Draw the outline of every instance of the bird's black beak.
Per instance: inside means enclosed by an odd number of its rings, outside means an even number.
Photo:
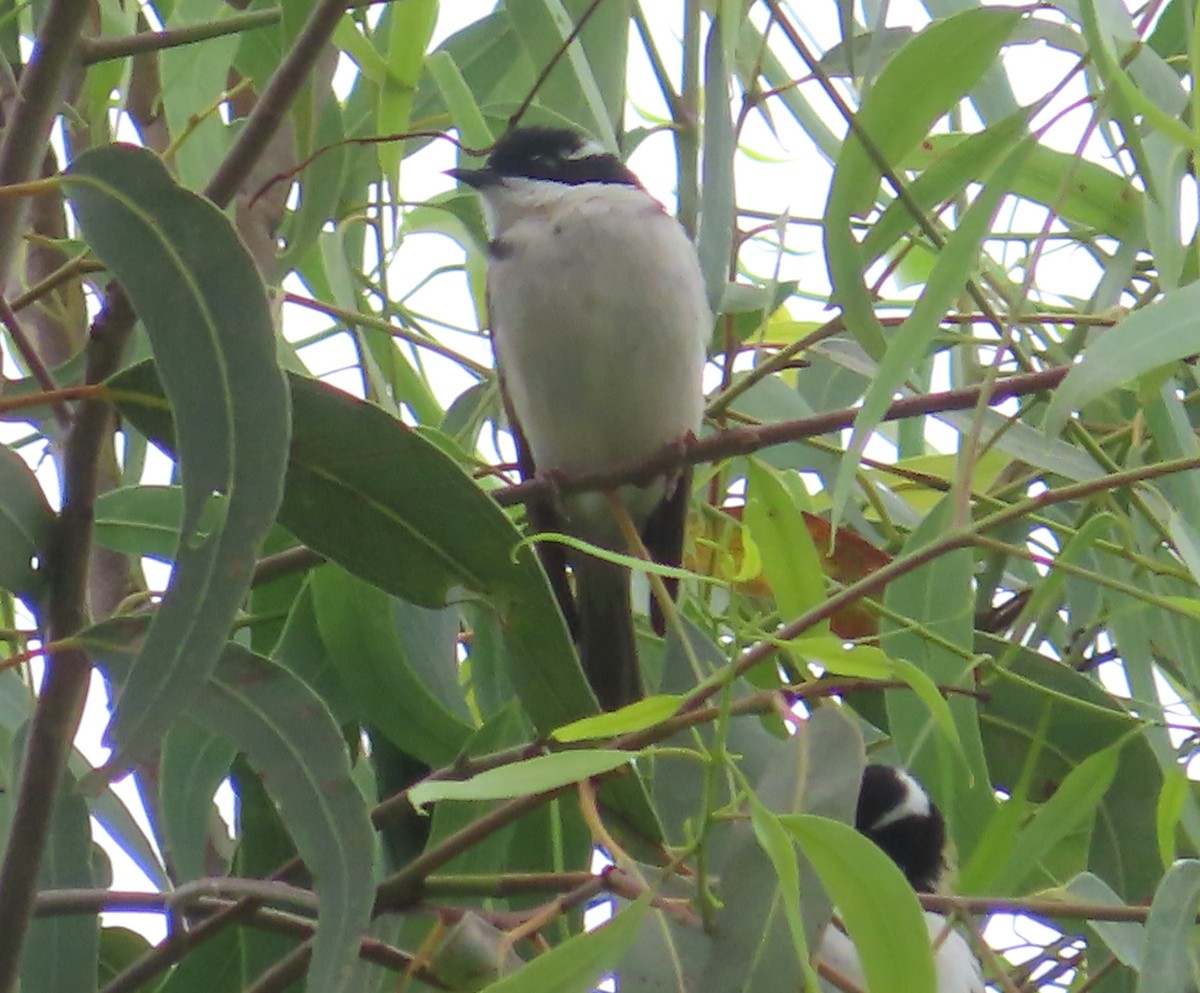
[[[462,168],[454,168],[445,170],[445,174],[454,178],[460,182],[475,189],[482,189],[498,183],[501,179],[496,173],[487,168],[474,169]]]

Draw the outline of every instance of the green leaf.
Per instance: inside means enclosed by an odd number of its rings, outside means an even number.
[[[336,991],[346,989],[344,978],[358,954],[358,942],[369,921],[373,897],[373,832],[364,798],[353,783],[347,750],[339,729],[320,698],[287,671],[235,645],[229,645],[206,691],[195,700],[193,717],[228,736],[260,774],[306,864],[312,869],[320,907],[313,956],[307,976],[310,991]]]
[[[1028,117],[1021,112],[983,131],[967,135],[929,135],[905,158],[904,167],[922,169],[920,175],[907,186],[908,198],[891,201],[862,241],[862,260],[869,267],[890,250],[905,233],[919,228],[908,202],[914,202],[929,212],[951,198],[960,197],[968,183],[982,181],[1025,133]]]
[[[1136,923],[1090,920],[1089,926],[1121,963],[1135,969],[1140,969],[1145,949],[1145,939],[1144,926]],[[1111,887],[1093,873],[1082,873],[1070,882],[1065,890],[1068,899],[1082,903],[1115,907],[1125,907],[1125,903]]]
[[[1144,957],[1136,988],[1137,993],[1185,993],[1193,988],[1194,970],[1192,961],[1191,944],[1200,892],[1200,860],[1178,861],[1168,869],[1155,893],[1146,924],[1146,947],[1154,952]]]
[[[165,736],[159,770],[159,807],[164,846],[176,880],[197,879],[211,874],[208,849],[216,809],[213,799],[218,786],[228,775],[237,750],[228,738],[188,718],[182,718]]]
[[[103,927],[100,931],[100,942],[98,962],[98,974],[100,983],[106,985],[150,950],[151,946],[145,937],[138,932],[122,927]],[[162,984],[164,978],[160,977],[134,988],[130,993],[154,993]]]
[[[466,146],[478,149],[488,148],[492,143],[493,137],[471,89],[453,58],[448,52],[440,50],[429,55],[426,60],[427,69],[435,81],[455,126]]]
[[[426,780],[411,789],[409,796],[412,804],[419,808],[440,800],[486,800],[507,799],[537,794],[612,771],[630,763],[636,756],[632,752],[597,749],[593,750],[575,750],[540,756],[486,771],[465,780]]]
[[[582,719],[555,730],[552,735],[555,741],[566,743],[613,737],[651,727],[673,717],[686,697],[682,695],[653,695],[614,711]]]
[[[380,81],[376,131],[380,134],[397,134],[408,130],[415,95],[429,41],[435,24],[438,4],[435,0],[411,0],[405,3],[388,8],[373,39],[379,44],[386,29],[385,76]],[[398,142],[385,142],[376,146],[383,175],[390,184],[397,182],[403,155],[403,144]]]
[[[802,511],[780,476],[764,464],[752,459],[747,464],[747,501],[744,519],[761,557],[764,571],[782,618],[795,618],[825,601],[825,575],[815,545],[803,518]],[[828,632],[830,624],[826,621],[812,631],[814,635]]]
[[[1062,430],[1070,414],[1113,389],[1194,353],[1196,349],[1195,315],[1200,303],[1200,283],[1192,283],[1131,314],[1096,338],[1083,352],[1081,358],[1054,392],[1044,420],[1044,429],[1048,435],[1056,435]]]
[[[507,80],[515,93],[526,93],[535,79],[527,55],[516,34],[506,11],[498,9],[492,13],[475,21],[446,39],[427,60],[428,73],[422,78],[413,107],[413,122],[425,125],[428,119],[445,119],[451,115],[441,86],[444,77],[435,75],[433,56],[450,56],[476,101],[481,107],[494,102]],[[483,148],[472,140],[469,144]],[[465,123],[456,119],[455,124]]]
[[[1176,836],[1190,789],[1190,781],[1181,769],[1174,767],[1165,771],[1163,786],[1160,792],[1156,820],[1156,835],[1160,860],[1165,868],[1169,868],[1175,858],[1176,848]]]
[[[21,952],[20,980],[22,989],[59,993],[86,993],[97,988],[97,960],[99,952],[99,915],[85,914],[38,917],[32,921]],[[92,866],[92,838],[87,807],[72,775],[65,772],[55,799],[54,814],[47,837],[38,876],[38,890],[78,888],[89,888],[95,885]],[[18,752],[24,749],[26,734],[18,736]]]
[[[595,136],[607,148],[616,152],[617,142],[614,124],[620,117],[611,115],[581,40],[575,39],[561,58],[560,53],[576,22],[561,0],[504,0],[504,7],[514,30],[535,70],[540,74],[555,58],[558,62],[547,78],[539,96],[539,103],[552,109],[566,121],[573,121]],[[610,33],[602,44],[612,45],[614,39]]]
[[[170,561],[178,547],[184,503],[184,491],[178,486],[135,486],[115,489],[98,495],[95,507],[95,539],[98,544],[133,556],[147,555]]]
[[[322,700],[310,688],[285,669],[233,643],[227,645],[212,676],[190,700],[189,717],[234,744],[261,777],[303,859],[313,873],[320,908],[308,986],[309,990],[344,991],[358,953],[358,944],[369,923],[373,899],[373,832],[365,800],[352,779],[349,756],[339,728]],[[93,627],[78,637],[92,655],[103,662],[117,682],[130,668],[130,657],[145,627],[139,620],[120,620]]]
[[[704,139],[702,146],[702,174],[700,198],[700,219],[697,248],[710,307],[715,313],[728,280],[736,225],[735,213],[734,162],[737,146],[729,94],[728,74],[725,59],[723,19],[716,16],[710,25],[704,53],[705,85]],[[735,16],[743,16],[739,8]]]
[[[616,967],[625,952],[635,940],[650,904],[651,894],[647,893],[622,909],[598,929],[573,936],[530,962],[517,972],[486,987],[482,993],[592,993],[603,973]]]
[[[719,906],[710,950],[701,967],[697,993],[769,993],[778,989],[779,977],[807,971],[809,954],[798,950],[784,905],[793,896],[783,891],[791,883],[781,875],[745,821],[734,825],[728,843],[714,848],[713,872],[720,877]],[[760,762],[743,766],[746,773],[758,773],[752,789],[761,804],[774,814],[809,813],[848,821],[853,819],[864,762],[862,737],[852,720],[838,708],[821,708],[800,726],[796,734],[767,748],[760,744],[755,750]],[[799,861],[799,891],[804,933],[811,940],[819,936],[829,919],[832,904],[808,860]],[[729,747],[735,747],[749,739],[736,721],[730,727]]]
[[[987,694],[978,715],[989,760],[990,785],[1014,793],[1028,763],[1032,762],[1032,781],[1049,793],[1083,761],[1126,739],[1113,784],[1096,807],[1090,843],[1081,857],[1087,864],[1063,867],[1069,876],[1085,868],[1099,875],[1127,901],[1137,901],[1154,888],[1162,870],[1153,842],[1156,824],[1155,813],[1162,777],[1156,757],[1145,737],[1133,734],[1141,725],[1096,682],[1064,665],[1023,649],[1007,670],[992,672],[980,688]],[[968,850],[960,874],[959,886],[964,893],[983,892],[974,880],[984,878],[972,869]]]
[[[813,815],[784,815],[779,820],[799,842],[801,849],[813,864],[823,884],[833,900],[857,950],[872,993],[934,993],[936,986],[932,952],[923,911],[910,885],[891,858],[851,826]]]
[[[316,241],[325,223],[335,215],[342,192],[348,180],[351,149],[343,143],[345,137],[341,108],[336,100],[328,100],[312,137],[313,147],[308,153],[321,149],[321,154],[305,167],[302,183],[297,186],[300,196],[299,206],[290,214],[283,232],[287,247],[281,254],[278,264],[280,272],[295,267]]]
[[[228,84],[230,66],[239,45],[238,35],[232,34],[208,39],[197,44],[167,48],[158,54],[162,107],[171,140],[180,144],[175,151],[175,163],[184,184],[196,190],[202,189],[223,158],[231,140],[231,129],[225,126],[217,109]],[[213,10],[210,0],[176,0],[169,16],[164,18],[167,28],[178,29],[199,24],[212,18]]]
[[[45,579],[34,570],[34,558],[44,554],[53,516],[42,489],[33,473],[21,457],[5,447],[0,447],[0,588],[37,599]]]
[[[228,636],[231,621],[246,592],[257,553],[278,509],[289,436],[289,402],[275,354],[274,330],[263,285],[254,264],[224,215],[209,203],[176,186],[158,158],[145,149],[114,145],[92,150],[75,159],[63,180],[84,234],[92,248],[118,278],[147,331],[175,418],[184,500],[181,538],[170,583],[106,734],[117,751],[109,763],[116,768],[156,745],[175,715],[183,710],[212,670]]]
[[[938,253],[937,261],[919,300],[890,341],[864,397],[846,453],[841,462],[831,498],[836,513],[848,497],[863,450],[885,411],[914,369],[925,360],[943,316],[962,292],[978,265],[981,246],[991,233],[994,217],[1034,142],[1027,140],[1018,144],[995,170],[966,210]]]
[[[159,993],[239,993],[244,987],[239,929],[225,927],[209,940],[202,943],[184,958],[159,989]]]
[[[570,721],[596,712],[597,707],[580,668],[567,629],[537,558],[501,509],[439,447],[377,407],[307,377],[288,376],[293,398],[294,438],[279,521],[306,544],[355,575],[396,596],[424,606],[442,607],[454,587],[464,587],[485,596],[503,631],[505,651],[489,657],[500,664],[540,733],[547,734]],[[173,447],[173,432],[152,367],[143,363],[113,379],[122,413],[163,447]]]
[[[1144,196],[1129,180],[1098,163],[1035,143],[1013,181],[1013,193],[1047,207],[1063,219],[1122,240],[1140,237],[1143,222]],[[924,169],[921,176],[909,186],[909,193],[929,208],[960,193],[967,182],[984,180],[996,162],[1024,132],[1027,117],[1023,112],[981,132],[929,135],[906,161],[907,166]],[[901,201],[891,204],[863,242],[867,259],[876,259],[902,230],[911,228],[914,222]],[[867,251],[868,244],[880,246]]]
[[[343,683],[352,696],[357,714],[366,722],[378,726],[398,747],[433,767],[449,764],[458,756],[470,733],[471,727],[452,713],[433,695],[414,668],[414,658],[422,655],[404,641],[393,619],[393,600],[388,594],[330,564],[314,571],[310,583],[318,626],[328,654]],[[425,661],[453,673],[457,664],[453,642],[435,657],[425,656]]]
[[[925,698],[905,690],[885,691],[888,725],[902,765],[913,770],[930,789],[950,823],[961,857],[967,860],[996,804],[989,780],[990,752],[986,757],[981,742],[977,704],[972,698],[955,695],[945,702],[953,716],[956,735],[928,734],[936,726],[941,705],[933,705],[926,683]],[[883,599],[890,615],[884,618],[881,645],[889,658],[907,660],[937,685],[974,687],[974,599],[972,587],[973,557],[969,549],[955,549],[889,583]],[[915,528],[902,549],[907,556],[941,537],[952,520],[953,500],[947,498]],[[944,769],[956,769],[953,775],[942,774]],[[924,634],[932,631],[936,640]]]
[[[887,163],[900,163],[929,132],[936,119],[947,113],[994,63],[999,49],[1021,18],[1017,10],[972,9],[933,24],[918,34],[889,61],[856,116],[856,128],[867,135]],[[878,358],[884,351],[883,331],[864,283],[865,262],[853,234],[852,218],[865,215],[878,199],[881,169],[853,131],[841,147],[824,221],[827,263],[834,289],[833,300],[843,310],[846,323],[869,354]]]
[[[792,841],[778,816],[770,813],[752,793],[749,797],[751,820],[755,838],[770,860],[779,880],[779,898],[793,941],[797,959],[801,963],[808,963],[808,943],[801,913],[799,868]]]
[[[1113,781],[1124,742],[1120,742],[1084,759],[1060,783],[1054,793],[1038,810],[1017,836],[1009,850],[1008,861],[994,887],[1004,895],[1021,893],[1021,885],[1058,844],[1081,827],[1093,820],[1103,798]]]

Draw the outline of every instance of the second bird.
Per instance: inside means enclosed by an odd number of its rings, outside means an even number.
[[[713,322],[696,253],[690,238],[617,157],[571,129],[521,127],[501,137],[482,169],[454,169],[451,174],[480,193],[490,231],[488,306],[498,373],[524,476],[551,475],[570,477],[631,467],[700,428],[703,406],[702,373]],[[542,554],[579,646],[584,671],[603,708],[615,709],[643,695],[632,620],[628,569],[556,545]],[[690,479],[684,476],[658,479],[645,488],[621,487],[620,497],[655,561],[679,564]],[[600,492],[550,498],[528,508],[536,530],[561,530],[608,550],[628,550],[606,496]],[[568,564],[574,576],[573,592],[564,572]]]

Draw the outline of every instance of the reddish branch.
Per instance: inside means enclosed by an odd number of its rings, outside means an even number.
[[[718,461],[735,456],[751,454],[772,446],[818,436],[852,427],[860,409],[850,407],[807,418],[753,427],[735,428],[666,448],[646,462],[620,472],[595,473],[554,480],[534,480],[495,491],[493,497],[502,505],[513,505],[547,493],[551,488],[566,493],[595,490],[610,490],[624,484],[645,482],[665,472],[685,466]],[[890,421],[954,410],[971,409],[978,406],[984,387],[973,387],[919,395],[895,401],[881,418]],[[990,406],[1018,396],[1043,392],[1058,386],[1071,367],[1058,366],[1036,372],[1015,375],[998,380],[986,394]]]

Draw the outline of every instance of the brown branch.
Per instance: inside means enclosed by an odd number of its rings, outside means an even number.
[[[0,397],[0,414],[79,399],[96,399],[107,395],[103,384],[89,384],[81,386],[61,388],[51,391],[20,395],[12,397]]]
[[[177,930],[114,977],[101,989],[99,993],[130,993],[164,972],[183,958],[191,950],[214,937],[227,927],[248,921],[261,909],[261,901],[256,898],[244,898],[235,903],[224,907],[208,918],[186,930]],[[301,867],[300,859],[292,859],[271,875],[270,880],[282,880]]]
[[[958,896],[935,894],[917,894],[924,909],[946,914],[957,912],[985,915],[999,913],[1019,914],[1056,919],[1067,918],[1094,921],[1146,923],[1151,908],[1144,906],[1115,905],[1037,898],[1006,898],[979,896]]]
[[[611,490],[628,483],[644,483],[659,475],[685,466],[717,461],[735,456],[752,454],[765,448],[841,430],[853,426],[860,409],[851,407],[801,419],[760,426],[735,428],[667,447],[648,460],[619,472],[608,471],[552,480],[532,480],[494,491],[492,495],[502,506],[514,505],[552,492],[569,493],[596,490]],[[973,408],[979,401],[982,391],[980,387],[970,387],[903,398],[890,405],[880,421],[891,421],[933,413]],[[994,405],[1017,396],[1042,392],[1057,386],[1071,367],[1058,366],[1036,372],[1014,375],[996,381],[988,395],[988,403]]]
[[[287,112],[320,54],[328,42],[345,9],[345,0],[319,0],[312,10],[305,25],[266,86],[225,158],[205,188],[204,194],[219,206],[226,206],[234,197],[282,123]]]
[[[35,906],[35,916],[49,916],[93,915],[102,912],[168,912],[170,908],[182,906],[203,913],[224,912],[236,906],[228,900],[197,894],[185,899],[178,891],[153,893],[121,891],[102,889],[64,889],[45,891],[39,894]],[[315,933],[315,921],[276,908],[258,907],[245,923],[262,930],[308,938]],[[375,938],[366,937],[360,940],[359,957],[366,961],[400,972],[410,972],[427,982],[437,982],[417,968],[412,957],[403,951]],[[211,881],[216,888],[226,888],[232,880],[220,879]]]
[[[51,0],[41,20],[31,62],[22,69],[12,117],[6,124],[0,144],[0,187],[27,182],[39,174],[64,81],[73,64],[73,55],[82,29],[91,7],[79,0]],[[24,197],[0,198],[0,285],[5,285],[11,272],[28,204]],[[6,989],[10,981],[0,967],[0,990]]]
[[[36,883],[57,793],[82,712],[90,678],[91,662],[83,650],[66,644],[48,651],[44,679],[34,712],[8,842],[0,872],[0,989],[8,993],[17,981],[21,949],[33,909]],[[100,452],[112,425],[112,409],[105,401],[91,397],[80,404],[64,449],[62,510],[55,521],[45,559],[49,588],[46,630],[50,643],[62,642],[86,624],[86,590]],[[87,348],[86,383],[98,383],[116,371],[133,319],[122,296],[116,295],[94,323]]]
[[[285,576],[315,568],[327,561],[326,557],[306,546],[296,546],[262,558],[256,563],[251,581],[251,586],[259,586]]]
[[[126,36],[89,38],[81,40],[79,58],[81,65],[88,66],[101,62],[182,46],[278,23],[282,17],[280,7],[246,11],[224,18],[164,31],[145,31]]]

